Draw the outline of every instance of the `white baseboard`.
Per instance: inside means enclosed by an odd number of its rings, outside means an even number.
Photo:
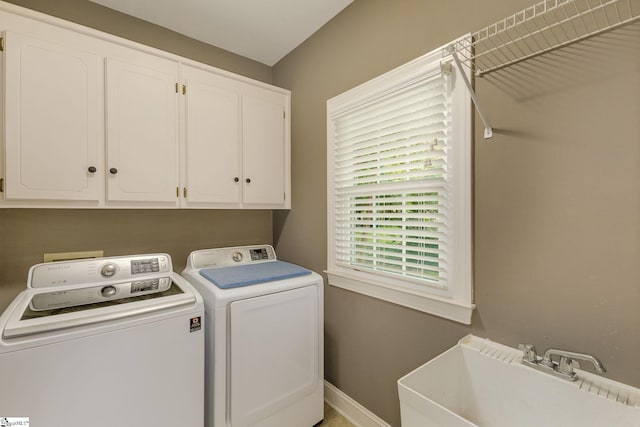
[[[324,392],[325,402],[346,418],[352,423],[358,427],[392,427],[360,404],[347,395],[330,383],[324,380]]]

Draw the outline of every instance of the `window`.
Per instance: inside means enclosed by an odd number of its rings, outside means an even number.
[[[470,325],[472,309],[471,226],[471,99],[450,58],[438,49],[428,54],[329,100],[327,104],[328,124],[328,274],[330,284],[461,322]]]

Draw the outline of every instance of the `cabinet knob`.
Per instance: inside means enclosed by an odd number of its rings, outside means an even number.
[[[110,168],[109,171],[110,173],[115,175],[115,173],[116,175],[118,171],[117,168]]]
[[[97,170],[95,166],[89,166],[88,168],[88,172],[93,173],[95,173]]]
[[[239,180],[239,177],[234,177],[234,182],[239,182],[240,178]]]
[[[251,181],[251,179],[250,178],[246,178],[245,182],[246,180],[246,183],[250,183]]]

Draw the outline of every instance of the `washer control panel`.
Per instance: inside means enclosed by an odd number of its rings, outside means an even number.
[[[121,282],[129,281],[146,276],[165,276],[172,272],[172,263],[169,254],[152,254],[128,256],[98,258],[38,264],[30,268],[27,286],[31,288],[40,288],[64,286],[83,285],[116,281]]]
[[[103,302],[113,300],[117,300],[165,291],[170,288],[172,281],[170,277],[161,277],[129,282],[83,287],[79,287],[59,288],[53,291],[40,293],[36,294],[31,301],[30,308],[35,311],[49,310]]]
[[[146,258],[134,260],[131,260],[130,264],[131,266],[131,275],[140,274],[156,273],[160,272],[160,267],[161,261],[166,264],[166,260],[162,260],[158,257],[154,257],[150,258]]]
[[[196,268],[205,268],[231,266],[243,265],[276,260],[275,252],[272,246],[268,245],[258,245],[254,246],[249,246],[221,248],[196,251],[191,254],[188,263]]]

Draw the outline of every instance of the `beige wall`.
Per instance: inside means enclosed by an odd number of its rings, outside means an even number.
[[[25,287],[28,267],[42,261],[43,253],[94,250],[104,250],[105,256],[152,252],[167,252],[173,257],[175,271],[183,270],[188,255],[192,250],[213,247],[261,243],[270,243],[272,239],[272,215],[270,211],[234,210],[58,210],[36,209],[0,209],[0,311],[4,310],[14,296]],[[139,42],[246,76],[270,83],[272,71],[270,67],[180,35],[176,33],[111,10],[85,0],[14,0],[13,3]]]
[[[520,342],[534,343],[540,352],[549,346],[592,353],[603,360],[610,377],[640,387],[640,341],[637,330],[640,325],[640,82],[640,23],[476,80],[478,97],[495,130],[495,138],[485,142],[480,121],[475,124],[475,213],[474,217],[475,297],[477,308],[469,327],[337,288],[326,286],[326,379],[392,425],[400,426],[396,379],[450,346],[469,332],[515,347]],[[530,0],[358,0],[274,67],[274,83],[292,90],[293,210],[274,214],[274,240],[280,257],[321,271],[326,268],[326,100],[466,33],[477,30],[534,3]]]

